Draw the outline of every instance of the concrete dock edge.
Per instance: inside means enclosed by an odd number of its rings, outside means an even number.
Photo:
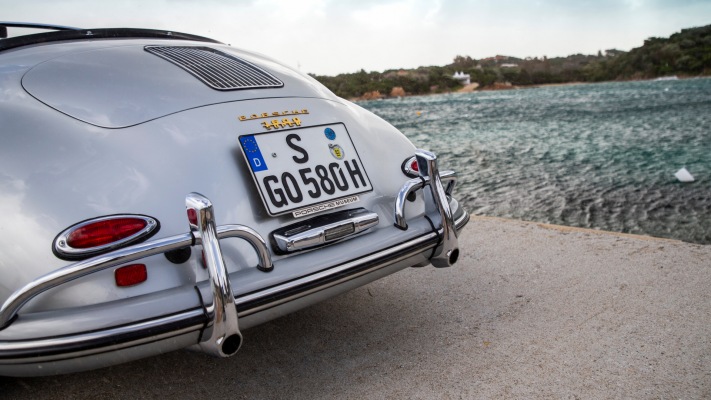
[[[98,398],[107,399],[161,398],[418,399],[563,398],[570,399],[685,398],[711,398],[711,247],[670,240],[475,216],[460,236],[461,256],[457,266],[445,269],[424,268],[410,269],[309,308],[247,331],[243,348],[234,358],[220,360],[189,352],[177,352],[101,370],[57,377],[30,379],[0,378],[0,399]]]

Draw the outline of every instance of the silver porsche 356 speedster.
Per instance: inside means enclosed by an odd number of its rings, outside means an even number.
[[[456,175],[441,168],[434,153],[416,148],[397,129],[364,109],[338,97],[310,77],[270,59],[205,38],[176,32],[135,29],[90,29],[29,25],[47,31],[9,38],[6,31],[27,25],[0,22],[0,206],[3,216],[0,222],[0,376],[50,375],[91,369],[187,347],[221,357],[232,356],[241,347],[243,330],[408,267],[429,265],[447,267],[458,261],[457,235],[470,217],[452,196]]]

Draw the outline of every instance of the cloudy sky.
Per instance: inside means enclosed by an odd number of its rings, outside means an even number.
[[[0,19],[7,21],[37,22],[89,28],[100,27],[138,27],[179,31],[210,37],[231,45],[262,53],[308,73],[327,75],[365,70],[369,71],[449,64],[457,54],[478,59],[499,54],[520,57],[564,56],[576,53],[592,54],[612,48],[626,50],[643,45],[643,39],[653,36],[665,37],[684,28],[711,24],[711,0],[383,0],[112,0],[0,0]]]

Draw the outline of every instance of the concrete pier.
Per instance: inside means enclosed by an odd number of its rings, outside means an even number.
[[[178,352],[97,371],[58,377],[31,379],[0,378],[0,399],[90,398],[115,399],[157,398],[416,399],[563,398],[567,399],[664,398],[711,398],[711,247],[667,240],[491,218],[474,217],[460,237],[462,253],[459,263],[450,269],[412,268],[318,305],[244,332],[245,344],[235,358],[216,359],[196,353]]]

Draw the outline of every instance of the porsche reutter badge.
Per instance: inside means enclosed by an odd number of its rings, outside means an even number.
[[[340,145],[336,144],[329,144],[329,148],[332,155],[338,160],[342,160],[345,157],[343,149]]]

